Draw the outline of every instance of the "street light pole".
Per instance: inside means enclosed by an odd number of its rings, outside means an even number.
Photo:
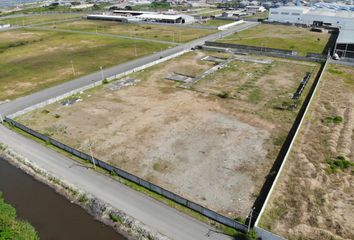
[[[104,67],[100,66],[101,74],[102,80],[103,82],[104,78],[103,68]]]
[[[74,75],[76,75],[74,65],[72,60],[71,59],[71,63],[73,74]]]
[[[90,141],[88,145],[89,147],[90,153],[93,165],[94,169],[96,168],[95,161],[93,155],[91,143]]]
[[[253,215],[252,217],[253,213],[253,212],[255,208],[253,206],[251,210],[250,211],[249,216],[248,220],[249,218],[248,223],[248,228],[247,232],[251,231],[250,230],[252,219]]]

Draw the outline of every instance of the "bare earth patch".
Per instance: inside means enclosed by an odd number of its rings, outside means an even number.
[[[99,158],[190,199],[225,215],[246,217],[268,172],[279,146],[273,144],[273,139],[288,131],[297,112],[280,111],[276,117],[283,112],[290,120],[275,120],[271,117],[256,113],[252,108],[260,109],[268,104],[250,100],[245,96],[245,100],[236,98],[225,99],[215,96],[213,88],[208,83],[213,80],[223,79],[217,73],[199,81],[195,89],[187,90],[178,87],[179,83],[164,79],[168,73],[174,72],[195,77],[214,66],[214,63],[200,60],[208,54],[218,54],[196,51],[184,55],[178,58],[129,76],[141,80],[134,85],[115,91],[110,90],[110,84],[88,91],[80,95],[83,101],[67,107],[57,103],[21,116],[18,120],[26,125],[85,152],[89,152],[88,145],[92,144],[94,155]],[[294,64],[294,74],[287,75],[290,81],[282,83],[280,89],[292,92],[309,66]],[[263,78],[256,78],[255,87],[268,86]],[[244,74],[266,66],[252,65],[251,69],[240,69]],[[277,76],[284,77],[280,70],[269,73],[270,78]],[[230,79],[236,71],[219,71]],[[260,88],[273,96],[278,95],[267,88]],[[230,90],[227,83],[222,89]],[[237,63],[239,67],[247,64]]]

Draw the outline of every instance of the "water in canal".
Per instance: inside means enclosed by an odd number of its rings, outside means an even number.
[[[111,228],[97,221],[79,206],[72,204],[65,198],[46,185],[37,181],[32,177],[26,174],[21,170],[13,166],[6,161],[0,158],[0,190],[4,195],[5,201],[16,208],[18,217],[26,220],[32,224],[36,229],[41,240],[119,240],[125,240],[127,239],[118,234]]]

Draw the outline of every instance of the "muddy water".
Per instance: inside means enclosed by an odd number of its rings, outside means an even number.
[[[0,158],[0,191],[4,193],[5,201],[16,208],[19,218],[25,219],[31,223],[36,229],[39,235],[41,240],[102,240],[127,240],[124,237],[116,233],[112,228],[108,227],[97,221],[91,216],[78,206],[70,203],[67,199],[57,193],[49,187],[37,181],[32,177],[8,163],[8,162]]]

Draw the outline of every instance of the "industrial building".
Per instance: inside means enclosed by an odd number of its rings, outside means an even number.
[[[116,10],[111,14],[88,15],[86,19],[97,20],[106,20],[122,22],[154,22],[174,24],[186,24],[195,22],[194,17],[188,15],[180,14],[167,14],[151,12],[139,11]]]
[[[313,8],[298,6],[286,6],[284,7],[274,8],[270,8],[268,21],[273,22],[300,24],[309,25],[307,26],[315,25],[319,26],[323,25],[325,26],[340,27],[344,25],[354,24],[354,11],[340,10],[329,9],[323,8]]]
[[[348,25],[342,27],[336,42],[334,52],[335,53],[342,59],[353,59],[354,61],[354,25]]]

